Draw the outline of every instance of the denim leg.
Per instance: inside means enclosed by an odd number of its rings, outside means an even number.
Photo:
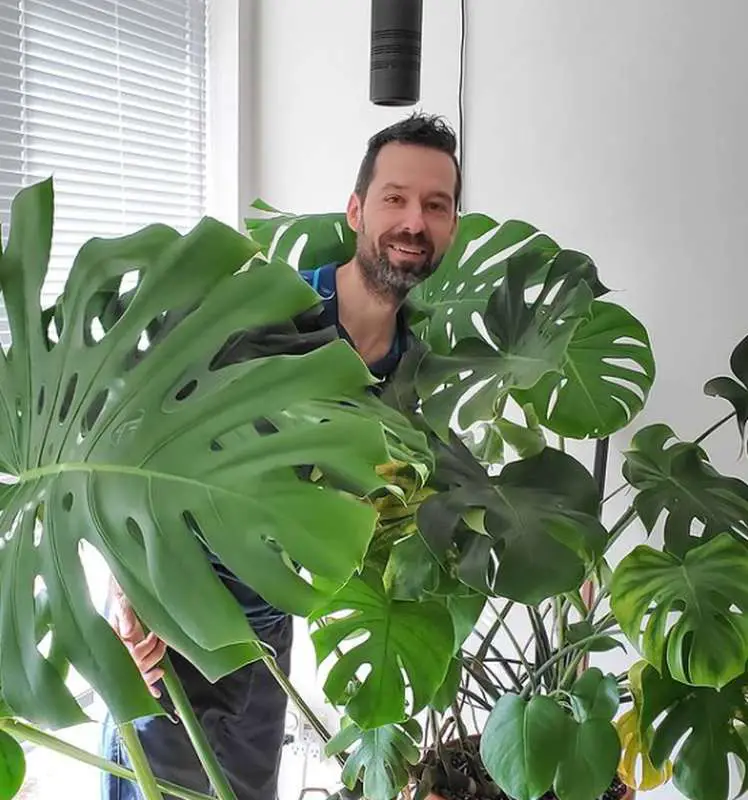
[[[183,726],[166,716],[143,718],[135,721],[134,725],[154,773],[157,777],[196,791],[208,793],[210,786]],[[141,791],[130,781],[103,772],[101,784],[101,800],[144,800]],[[118,731],[111,717],[107,714],[102,731],[102,748],[104,756],[124,766],[131,768],[127,753]],[[171,795],[164,795],[165,800],[177,800]]]

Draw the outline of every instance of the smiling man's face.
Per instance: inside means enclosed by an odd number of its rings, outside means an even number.
[[[433,274],[452,241],[457,223],[455,197],[457,174],[455,164],[447,153],[425,146],[392,142],[383,147],[377,157],[373,177],[363,200],[354,193],[348,205],[348,222],[357,234],[356,258],[368,287],[379,295],[401,301],[414,286]]]

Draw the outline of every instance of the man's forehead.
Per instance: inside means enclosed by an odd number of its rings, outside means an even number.
[[[419,145],[395,143],[387,143],[379,153],[376,160],[372,182],[381,188],[398,188],[402,190],[413,187],[415,183],[422,189],[429,187],[429,191],[439,192],[444,191],[451,194],[456,178],[456,168],[449,154],[436,149]]]

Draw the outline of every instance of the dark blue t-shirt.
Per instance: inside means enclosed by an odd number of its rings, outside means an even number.
[[[285,617],[285,613],[268,604],[252,589],[244,583],[214,557],[212,557],[214,568],[221,579],[242,607],[251,625],[258,632],[273,625]],[[324,327],[335,326],[339,336],[353,344],[348,333],[339,322],[336,283],[336,270],[340,264],[332,263],[313,270],[301,270],[300,274],[322,298],[323,306],[320,322]],[[395,371],[402,355],[408,347],[409,335],[405,316],[401,312],[397,321],[397,331],[390,350],[382,359],[369,367],[371,374],[384,381]]]

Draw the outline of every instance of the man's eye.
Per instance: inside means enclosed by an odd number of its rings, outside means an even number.
[[[401,201],[401,197],[397,195],[390,195],[385,198],[385,202],[389,204],[396,204],[400,202]]]
[[[428,204],[428,210],[438,213],[444,213],[446,210],[446,204],[437,202],[433,202]]]

